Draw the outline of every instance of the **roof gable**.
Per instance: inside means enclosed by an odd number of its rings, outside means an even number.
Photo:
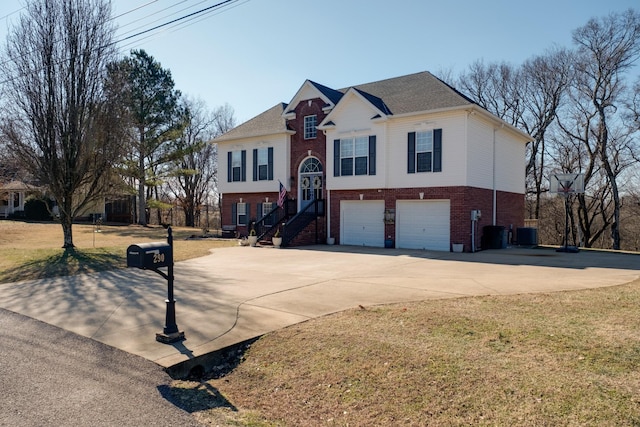
[[[411,113],[454,108],[466,106],[475,103],[427,71],[379,81],[355,86],[353,88],[382,100],[393,116]]]
[[[331,109],[339,101],[343,94],[338,91],[316,83],[310,80],[306,80],[291,100],[287,109],[285,109],[284,114],[293,113],[293,111],[300,102],[312,99],[318,98],[322,99]]]

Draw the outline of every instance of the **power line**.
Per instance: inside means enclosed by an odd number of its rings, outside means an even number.
[[[224,1],[192,13],[183,16],[162,24],[126,37],[114,43],[117,43],[125,41],[164,27],[205,12],[231,3],[237,2],[239,0],[224,0]]]

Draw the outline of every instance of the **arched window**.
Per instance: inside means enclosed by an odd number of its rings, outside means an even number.
[[[305,160],[302,164],[300,168],[300,174],[311,173],[320,173],[323,171],[321,162],[317,158],[313,157]]]

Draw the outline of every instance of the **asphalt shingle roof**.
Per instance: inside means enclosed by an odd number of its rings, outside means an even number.
[[[288,104],[284,103],[279,103],[270,109],[243,123],[222,135],[214,139],[215,142],[259,136],[270,135],[287,132],[286,122],[282,115]]]
[[[475,103],[470,99],[427,71],[335,90],[314,82],[310,82],[336,105],[349,89],[354,88],[373,105],[387,115],[396,115],[467,106]],[[288,104],[280,103],[270,109],[215,139],[215,141],[222,141],[287,132],[286,123],[282,115]]]

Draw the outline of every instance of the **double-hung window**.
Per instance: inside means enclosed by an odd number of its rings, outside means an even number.
[[[245,203],[237,203],[236,206],[236,225],[247,225],[247,204]]]
[[[261,205],[261,211],[258,216],[261,217],[267,216],[273,209],[273,202],[263,202]],[[270,218],[265,220],[264,223],[266,225],[273,225],[273,219],[272,217]]]
[[[433,172],[442,172],[442,129],[431,130],[416,132],[410,132],[408,135],[408,173]]]
[[[316,129],[317,121],[317,116],[315,115],[304,116],[304,139],[312,139],[317,137],[317,127]]]
[[[373,175],[376,173],[376,136],[362,136],[360,137],[346,138],[334,140],[334,176]]]
[[[253,180],[256,181],[269,180],[273,180],[273,147],[266,148],[259,148],[253,150]]]
[[[228,157],[227,161],[228,169],[228,182],[235,182],[246,181],[246,150],[241,150],[237,151],[232,151],[228,152]]]

